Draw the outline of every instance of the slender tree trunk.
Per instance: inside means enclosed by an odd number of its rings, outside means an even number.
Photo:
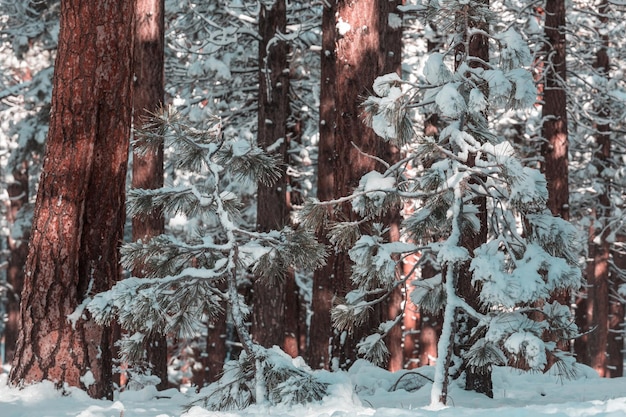
[[[15,240],[13,233],[8,238],[8,248],[10,252],[7,269],[7,283],[9,287],[7,294],[7,319],[4,333],[5,352],[4,361],[9,364],[13,359],[19,331],[20,296],[22,291],[24,280],[24,268],[28,252],[29,231],[25,230],[24,235]],[[29,195],[29,182],[28,163],[21,163],[21,168],[13,172],[13,181],[7,189],[10,200],[8,215],[9,224],[14,224],[18,213],[28,203]]]
[[[164,0],[135,0],[135,28],[134,51],[134,84],[133,101],[134,117],[133,121],[135,129],[141,129],[164,103]],[[164,174],[163,145],[152,151],[145,153],[133,152],[132,183],[133,188],[154,189],[162,187]],[[146,358],[153,375],[158,376],[161,381],[157,386],[160,390],[167,388],[167,342],[164,334],[150,338],[147,343]],[[142,216],[137,216],[132,219],[132,239],[145,241],[164,232],[164,218],[162,213],[155,211]],[[144,273],[140,265],[133,269],[133,276],[142,277]]]
[[[376,162],[360,153],[352,144],[356,145],[364,152],[391,160],[392,152],[373,131],[363,124],[360,118],[360,103],[371,91],[373,81],[377,76],[394,71],[399,71],[398,67],[400,40],[391,43],[393,38],[387,34],[389,12],[395,9],[397,3],[384,0],[367,1],[363,0],[331,0],[325,3],[322,18],[322,48],[320,104],[320,131],[318,181],[318,199],[325,201],[350,194],[357,185],[362,175],[376,168],[381,169]],[[334,297],[345,295],[350,289],[351,263],[347,254],[331,252],[325,267],[316,271],[314,276],[312,306],[313,314],[310,330],[309,363],[314,367],[329,368],[333,366],[345,367],[354,361],[356,354],[356,344],[364,334],[362,330],[344,337],[333,332],[330,315]],[[338,219],[355,219],[354,214],[349,206],[344,206]],[[382,311],[377,311],[378,321],[382,318]]]
[[[385,31],[381,28],[382,45],[384,49],[381,53],[388,55],[384,64],[383,73],[397,72],[401,76],[402,54],[402,38],[403,34],[402,27],[393,28],[388,24]],[[404,368],[405,357],[404,359],[402,320],[389,331],[385,339],[390,355],[387,369],[393,372]],[[384,304],[383,321],[395,320],[398,316],[403,315],[404,300],[406,296],[398,286]],[[401,216],[399,209],[390,212],[385,216],[384,223],[389,229],[387,236],[388,241],[399,241],[400,235]],[[383,148],[382,155],[387,162],[394,163],[400,159],[400,150],[381,141],[379,146]],[[383,19],[389,22],[389,13],[397,12],[396,7],[403,4],[403,0],[388,1],[388,8],[381,10],[380,23]],[[401,275],[402,266],[400,262],[397,267],[398,275]]]
[[[132,107],[132,50],[134,9],[132,1],[104,0],[93,2],[62,0],[61,5],[61,21],[58,52],[55,67],[51,118],[43,169],[36,202],[21,308],[21,328],[9,381],[14,385],[34,383],[45,379],[53,381],[60,387],[65,384],[83,388],[93,397],[112,397],[112,375],[110,330],[97,325],[85,311],[75,321],[67,319],[88,296],[108,289],[119,277],[118,246],[123,237],[125,188]]]
[[[287,122],[290,111],[289,104],[289,77],[287,55],[289,51],[287,43],[276,38],[277,34],[286,32],[286,4],[284,0],[276,0],[271,9],[267,10],[262,6],[259,18],[259,31],[261,38],[259,49],[259,90],[258,145],[266,150],[273,148],[270,152],[275,155],[286,165],[288,161]],[[285,278],[278,277],[270,281],[254,281],[254,308],[252,332],[256,342],[266,347],[276,345],[284,348],[286,341],[289,337],[286,327],[286,317],[287,297],[293,297],[293,273],[289,273]],[[289,223],[290,202],[289,197],[288,176],[284,173],[278,182],[270,187],[259,183],[257,197],[257,230],[264,232],[276,229],[280,230]],[[291,293],[287,295],[287,288],[291,288]]]

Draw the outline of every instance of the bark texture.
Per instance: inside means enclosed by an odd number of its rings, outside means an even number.
[[[142,128],[164,103],[164,0],[135,0],[134,76],[133,106],[134,114],[133,122],[136,129]],[[153,151],[145,153],[134,152],[132,167],[132,188],[155,189],[163,186],[164,169],[163,144]],[[165,336],[154,336],[148,342],[146,355],[152,374],[160,378],[159,389],[167,389],[167,342]],[[164,218],[162,212],[155,211],[142,216],[137,216],[132,219],[132,241],[140,240],[145,241],[164,232]],[[133,276],[142,278],[145,274],[140,265],[133,270]]]
[[[390,29],[388,23],[389,12],[395,9],[399,2],[383,0],[370,1],[360,0],[332,0],[325,3],[322,18],[323,31],[322,38],[319,164],[318,173],[318,198],[323,201],[350,194],[364,173],[380,167],[376,162],[360,153],[352,144],[357,145],[363,152],[390,160],[394,157],[393,151],[378,138],[373,131],[365,126],[359,116],[361,101],[370,94],[373,81],[377,76],[399,70],[401,40],[399,35],[395,36],[396,31]],[[356,357],[355,346],[364,334],[357,332],[345,338],[345,343],[341,343],[341,337],[332,331],[330,315],[334,297],[345,295],[350,289],[351,263],[346,253],[330,253],[326,267],[316,270],[314,277],[312,307],[313,313],[310,330],[309,362],[312,367],[329,368],[332,363],[346,368]],[[355,215],[347,205],[336,220],[353,219]],[[337,26],[341,22],[349,23],[349,29],[340,33]]]
[[[123,237],[125,186],[132,107],[132,51],[134,3],[120,0],[83,1],[79,0],[62,0],[61,5],[61,23],[54,77],[51,118],[42,174],[36,202],[21,308],[21,328],[9,381],[14,385],[28,384],[47,379],[55,382],[83,388],[94,398],[112,397],[111,339],[109,329],[96,325],[85,311],[75,323],[67,319],[86,297],[107,289],[119,278],[118,245]]]

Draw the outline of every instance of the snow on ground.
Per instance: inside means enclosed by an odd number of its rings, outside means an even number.
[[[7,387],[7,373],[0,374],[0,417],[57,417],[66,416],[89,417],[298,417],[528,417],[626,417],[626,378],[600,379],[591,369],[582,367],[579,378],[572,381],[560,380],[553,376],[534,373],[525,373],[509,368],[495,368],[494,373],[494,399],[462,390],[455,382],[450,391],[450,406],[440,410],[429,409],[431,383],[416,374],[408,373],[396,384],[398,378],[406,372],[393,374],[359,360],[349,372],[330,373],[319,370],[319,377],[332,383],[330,395],[321,402],[299,406],[254,406],[242,411],[212,412],[196,407],[187,410],[187,404],[198,398],[196,393],[184,393],[174,390],[158,392],[151,387],[138,391],[128,391],[117,394],[115,401],[93,400],[81,391],[73,388],[67,389],[65,395],[55,389],[50,381],[20,390]],[[416,371],[432,377],[433,368],[422,368]],[[422,388],[415,391],[403,390],[423,384]]]

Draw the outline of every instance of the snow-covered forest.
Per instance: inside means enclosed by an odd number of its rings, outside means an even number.
[[[626,289],[625,167],[626,66],[626,5],[616,0],[336,0],[312,1],[262,0],[98,0],[0,0],[0,353],[0,409],[7,405],[10,416],[46,414],[39,402],[50,401],[61,415],[378,415],[489,415],[495,408],[506,415],[549,414],[567,402],[566,415],[623,415],[626,411],[623,373]]]

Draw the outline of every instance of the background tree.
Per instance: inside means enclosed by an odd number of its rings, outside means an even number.
[[[568,86],[572,128],[574,170],[570,184],[572,188],[570,195],[572,210],[588,237],[587,265],[585,270],[586,284],[577,296],[576,319],[583,332],[582,336],[574,340],[574,347],[578,361],[593,367],[601,376],[620,376],[623,368],[623,340],[615,341],[621,336],[620,325],[623,319],[623,302],[618,295],[618,287],[621,280],[619,243],[623,222],[614,216],[621,211],[624,192],[623,182],[620,175],[615,175],[616,169],[622,162],[618,156],[624,148],[624,143],[617,131],[622,123],[624,105],[618,97],[623,88],[620,74],[616,72],[615,62],[620,61],[621,55],[612,39],[618,38],[618,22],[624,13],[607,2],[599,1],[594,9],[577,9],[569,14],[568,21],[571,55]],[[585,30],[577,29],[582,25],[587,25]],[[583,103],[593,103],[586,107]]]
[[[10,204],[8,208],[8,220],[12,229],[11,234],[7,239],[7,245],[10,252],[7,267],[7,319],[4,333],[5,353],[4,360],[8,363],[12,362],[19,331],[19,322],[20,302],[24,279],[24,268],[28,252],[28,242],[29,238],[28,221],[29,214],[31,214],[32,206],[29,207],[29,179],[27,163],[22,163],[22,170],[15,170],[12,175],[13,181],[7,188]]]
[[[108,1],[89,3],[68,0],[61,3],[61,25],[59,47],[55,68],[52,112],[42,175],[37,197],[22,299],[20,333],[10,378],[12,385],[27,384],[45,379],[86,389],[94,397],[112,397],[111,374],[111,343],[109,331],[80,312],[68,319],[87,297],[110,287],[119,278],[118,247],[123,232],[125,186],[132,107],[132,37],[134,11],[132,2]]]
[[[322,58],[321,69],[319,143],[317,196],[320,201],[330,200],[349,194],[356,187],[361,176],[372,169],[383,169],[382,165],[368,155],[374,155],[386,160],[392,160],[391,148],[380,142],[372,131],[364,126],[360,117],[360,105],[377,75],[399,70],[401,40],[393,35],[401,32],[399,17],[393,14],[398,3],[386,1],[355,1],[333,0],[324,5],[322,16]],[[356,357],[356,345],[363,335],[358,330],[348,336],[342,344],[340,334],[332,334],[330,311],[335,297],[343,297],[352,287],[349,279],[352,263],[347,253],[332,251],[325,267],[316,271],[313,279],[312,320],[311,319],[309,363],[314,367],[348,366]],[[332,221],[359,220],[347,204],[332,216]],[[397,26],[390,27],[389,22],[394,22],[394,15]],[[381,321],[379,317],[374,319],[374,323]]]
[[[152,116],[164,103],[164,0],[135,0],[134,73],[133,107],[134,111],[133,122],[134,127],[138,133]],[[152,148],[146,153],[133,152],[132,167],[132,187],[137,188],[153,189],[162,187],[164,171],[163,145]],[[146,358],[152,374],[160,378],[159,389],[167,388],[167,340],[161,335],[148,342]],[[155,211],[144,215],[132,217],[132,239],[145,241],[164,232],[164,218],[162,213]],[[144,275],[139,264],[133,271],[133,275],[139,277]],[[140,136],[135,140],[141,140]]]

